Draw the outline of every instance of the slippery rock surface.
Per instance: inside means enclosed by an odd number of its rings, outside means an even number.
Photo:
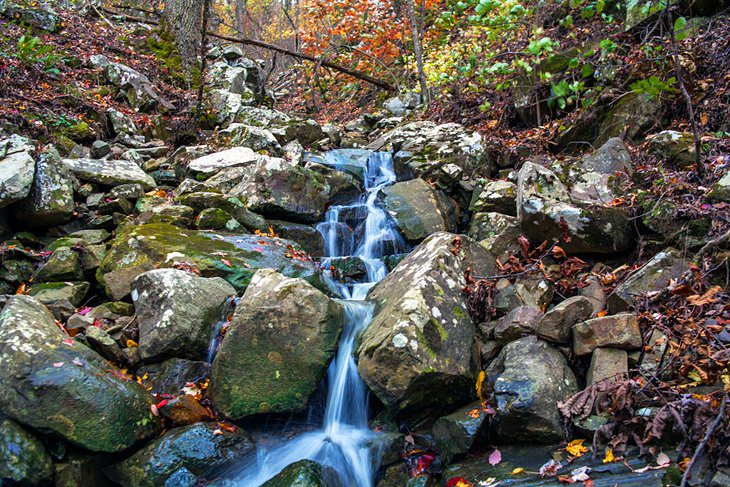
[[[495,259],[484,249],[468,237],[445,233],[437,233],[425,240],[382,281],[372,289],[369,298],[376,306],[373,320],[363,334],[358,350],[358,369],[363,380],[389,410],[404,417],[433,417],[459,406],[468,400],[476,376],[474,340],[476,332],[475,326],[468,314],[465,296],[462,291],[465,284],[464,273],[468,266],[479,275],[489,275],[495,271]]]
[[[326,373],[326,369],[336,350],[343,323],[343,307],[303,280],[286,277],[271,269],[263,269],[256,272],[249,286],[237,306],[229,329],[224,337],[211,368],[210,396],[217,410],[227,417],[237,419],[258,413],[289,412],[302,411],[306,406],[309,398]]]
[[[34,179],[36,163],[32,155],[34,148],[29,139],[15,135],[0,141],[0,208],[21,200],[27,197],[30,192]]]
[[[54,147],[50,146],[41,153],[36,164],[36,168],[33,183],[27,198],[15,210],[16,218],[29,226],[36,227],[50,226],[68,221],[71,217],[74,209],[73,186],[70,173],[65,166],[61,164],[60,156]]]
[[[454,412],[435,421],[432,428],[432,432],[442,460],[446,463],[450,463],[455,457],[462,456],[468,453],[486,431],[485,427],[488,422],[488,414],[483,408],[481,402],[475,402],[459,409]]]
[[[117,301],[130,294],[132,281],[141,274],[159,267],[170,268],[179,265],[193,265],[203,276],[224,278],[238,290],[245,289],[256,269],[273,268],[287,276],[300,277],[319,285],[321,273],[311,261],[293,258],[290,248],[299,249],[295,243],[284,239],[252,235],[225,235],[202,231],[186,230],[164,223],[129,226],[121,230],[113,241],[97,272],[97,279],[110,297]]]
[[[140,274],[132,284],[132,294],[139,326],[139,356],[145,361],[150,362],[172,357],[194,359],[200,359],[205,357],[213,323],[223,319],[227,300],[236,294],[235,289],[227,282],[220,278],[206,278],[198,277],[189,272],[175,269],[157,269]]]
[[[455,230],[455,219],[453,207],[440,190],[433,189],[424,179],[417,178],[409,181],[397,183],[382,190],[383,200],[386,210],[394,219],[402,235],[409,241],[419,241],[436,232],[446,232]]]
[[[549,443],[563,439],[564,433],[556,403],[577,392],[577,383],[574,375],[562,354],[547,343],[533,336],[529,336],[510,343],[505,346],[487,370],[487,376],[495,377],[494,386],[494,393],[497,403],[497,412],[493,421],[493,432],[499,440],[509,442]]]
[[[5,483],[27,487],[49,485],[54,472],[53,463],[51,458],[42,442],[16,422],[0,414],[0,483]]]
[[[288,466],[274,477],[262,485],[262,487],[338,487],[341,485],[338,479],[337,473],[330,467],[321,465],[311,460],[302,460]]]
[[[131,161],[123,159],[115,160],[106,160],[82,158],[80,159],[62,159],[62,163],[72,172],[75,177],[82,181],[94,183],[104,186],[112,187],[124,184],[141,184],[147,190],[156,187],[156,183],[154,179],[146,173],[135,163]]]
[[[629,222],[620,209],[598,205],[590,201],[571,200],[569,192],[553,171],[534,163],[526,162],[518,174],[517,211],[523,230],[529,238],[536,242],[560,240],[560,245],[567,253],[614,253],[626,250],[633,244]],[[567,231],[569,238],[564,238]]]
[[[103,452],[120,451],[155,434],[159,426],[157,419],[151,412],[152,397],[136,382],[119,379],[114,367],[90,349],[66,336],[58,327],[49,311],[34,298],[19,295],[11,297],[0,315],[0,367],[4,372],[0,376],[0,406],[4,412],[19,422],[42,431],[53,433],[72,443],[92,451]]]
[[[253,451],[255,447],[252,438],[241,428],[222,428],[216,423],[197,423],[191,425],[172,429],[143,448],[126,460],[107,469],[107,475],[121,485],[133,487],[161,487],[177,485],[192,485],[205,480],[207,476],[216,477],[220,470],[240,460]],[[191,484],[181,484],[180,479],[191,479]]]

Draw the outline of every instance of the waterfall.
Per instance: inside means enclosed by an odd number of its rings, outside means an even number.
[[[385,277],[387,269],[381,257],[406,251],[407,247],[386,212],[378,204],[378,193],[382,188],[396,181],[391,154],[353,150],[339,150],[327,152],[321,162],[347,172],[360,172],[364,183],[364,194],[351,204],[334,206],[328,209],[324,221],[317,226],[325,241],[325,256],[322,263],[328,268],[333,259],[345,257],[356,257],[362,260],[367,271],[367,278],[362,282],[350,284],[332,283],[345,310],[345,324],[338,351],[328,370],[326,405],[321,428],[308,432],[269,450],[259,449],[256,457],[237,469],[233,478],[236,485],[251,487],[261,485],[289,465],[303,459],[310,459],[335,469],[344,485],[362,487],[372,487],[379,460],[373,451],[374,434],[367,426],[367,389],[358,374],[354,354],[355,341],[359,333],[370,324],[373,313],[372,305],[364,301],[370,288]]]

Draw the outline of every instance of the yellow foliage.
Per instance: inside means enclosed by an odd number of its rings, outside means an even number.
[[[577,439],[570,442],[565,448],[568,453],[572,456],[577,458],[588,452],[588,448],[582,444],[586,441],[583,439]]]

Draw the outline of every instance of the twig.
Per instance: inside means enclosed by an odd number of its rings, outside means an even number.
[[[557,245],[559,241],[555,241],[546,251],[546,252],[539,257],[529,268],[519,272],[507,274],[491,276],[471,276],[477,280],[498,280],[498,279],[515,277],[527,274],[537,269],[544,258],[548,256]]]
[[[730,240],[730,229],[725,232],[725,233],[718,237],[706,243],[700,250],[696,256],[701,257],[709,253],[717,247]]]
[[[707,431],[703,439],[698,446],[688,464],[681,480],[680,487],[686,487],[688,479],[694,464],[714,433],[715,429],[717,428],[724,417],[727,396],[724,396],[719,409],[719,413],[712,424]]]

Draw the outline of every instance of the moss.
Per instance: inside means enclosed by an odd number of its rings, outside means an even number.
[[[86,142],[93,141],[96,137],[96,133],[92,127],[85,121],[83,121],[66,126],[62,126],[58,128],[57,133],[77,142]]]
[[[200,72],[198,67],[189,68],[184,66],[178,50],[175,44],[173,34],[168,30],[163,27],[155,32],[156,35],[151,35],[147,37],[147,45],[154,55],[159,63],[166,68],[169,74],[175,82],[182,86],[189,87],[196,87],[200,81]]]

